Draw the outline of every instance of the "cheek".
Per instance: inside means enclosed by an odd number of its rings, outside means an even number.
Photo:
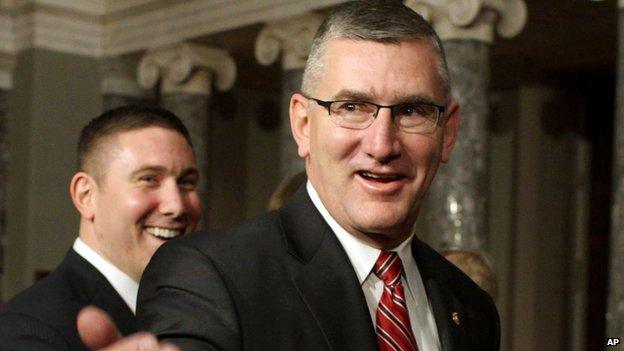
[[[156,197],[146,194],[140,192],[138,193],[131,193],[127,195],[126,202],[126,209],[131,217],[135,220],[141,219],[146,216],[152,211],[157,208],[158,202]]]
[[[405,145],[406,153],[410,163],[412,164],[419,178],[423,179],[423,177],[430,178],[433,176],[441,159],[441,141],[439,137],[435,136],[436,137],[421,138]]]
[[[352,158],[357,154],[359,147],[359,138],[356,131],[344,128],[337,127],[332,124],[327,126],[324,130],[316,130],[314,142],[311,143],[311,156],[318,158],[321,162],[323,167],[330,167],[338,165]]]

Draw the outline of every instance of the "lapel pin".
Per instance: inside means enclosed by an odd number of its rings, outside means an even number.
[[[453,320],[455,324],[459,326],[461,322],[460,321],[460,317],[458,312],[453,312],[452,315],[452,320]]]

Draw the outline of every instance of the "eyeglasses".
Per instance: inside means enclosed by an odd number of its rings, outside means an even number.
[[[327,109],[330,119],[334,123],[342,127],[353,129],[365,129],[371,125],[382,108],[389,108],[394,121],[401,130],[408,133],[430,133],[434,132],[445,110],[445,107],[433,104],[421,102],[411,102],[385,106],[376,104],[371,102],[347,100],[325,101],[310,97],[304,96],[308,99],[313,101]]]

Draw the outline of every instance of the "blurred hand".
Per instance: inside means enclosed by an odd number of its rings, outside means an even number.
[[[77,327],[81,338],[85,345],[92,350],[105,351],[180,351],[177,347],[164,343],[159,343],[155,336],[149,333],[141,332],[125,337],[121,334],[112,320],[105,312],[96,307],[88,306],[81,310],[77,318]]]

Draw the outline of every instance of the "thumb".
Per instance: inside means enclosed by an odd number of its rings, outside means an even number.
[[[80,311],[77,317],[77,329],[82,340],[89,349],[96,350],[106,347],[123,338],[123,336],[117,328],[110,316],[102,310],[93,306],[87,306]]]

